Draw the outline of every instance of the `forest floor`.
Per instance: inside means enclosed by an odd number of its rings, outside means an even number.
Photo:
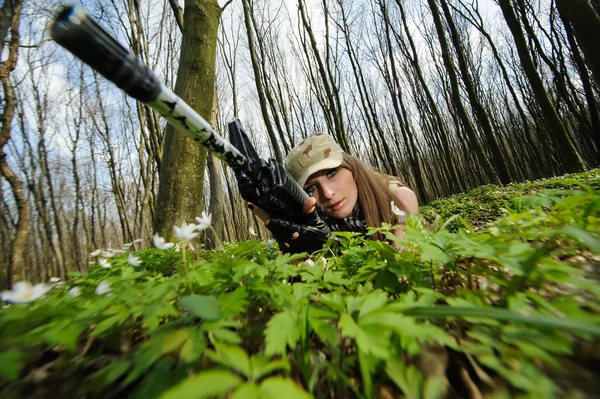
[[[0,310],[0,398],[90,397],[175,398],[422,398],[489,397],[584,398],[597,396],[600,360],[600,170],[501,187],[489,185],[420,207],[421,217],[409,217],[399,252],[388,243],[349,233],[339,233],[316,255],[283,255],[269,242],[250,241],[227,244],[223,250],[194,252],[182,241],[172,249],[129,252],[102,250],[85,273],[70,273],[69,279],[9,293],[13,303],[6,302]],[[393,225],[375,229],[393,240]]]

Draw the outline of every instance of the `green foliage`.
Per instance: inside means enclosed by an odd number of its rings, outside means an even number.
[[[219,397],[246,398],[450,397],[477,394],[500,397],[580,397],[595,394],[600,330],[600,289],[598,284],[600,257],[600,181],[598,170],[562,178],[501,188],[488,186],[422,208],[425,218],[409,217],[403,241],[394,237],[388,224],[369,233],[381,232],[402,248],[351,233],[337,233],[322,252],[309,259],[304,255],[284,255],[258,241],[229,244],[223,249],[189,254],[185,268],[180,251],[140,251],[141,267],[130,267],[126,257],[110,258],[111,269],[95,266],[50,291],[48,296],[27,304],[12,304],[0,310],[0,397],[27,397],[52,392],[54,396],[75,397],[95,396],[185,398]],[[104,293],[97,291],[100,284],[111,289]],[[80,296],[72,297],[74,286],[79,288]]]

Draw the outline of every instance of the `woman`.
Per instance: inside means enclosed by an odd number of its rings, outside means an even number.
[[[317,133],[300,142],[286,157],[284,165],[286,169],[299,185],[304,188],[310,197],[305,203],[303,209],[305,213],[311,213],[316,206],[326,217],[326,221],[332,230],[360,230],[360,225],[378,227],[384,222],[401,225],[395,232],[396,236],[403,237],[404,218],[391,213],[391,201],[407,214],[418,214],[418,201],[413,191],[403,185],[399,179],[381,174],[368,167],[355,157],[343,152],[342,148],[329,136],[322,133]],[[249,206],[257,216],[261,218],[275,235],[270,216],[262,209],[250,204]],[[281,244],[281,240],[287,247],[288,241],[285,237],[277,237]],[[289,240],[298,239],[299,233],[293,233]],[[380,234],[376,239],[384,239]]]

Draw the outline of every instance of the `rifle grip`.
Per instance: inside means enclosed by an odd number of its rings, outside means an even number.
[[[51,37],[59,44],[64,47],[103,76],[114,83],[129,95],[142,102],[147,103],[155,100],[161,90],[161,83],[157,76],[132,53],[98,25],[90,18],[81,6],[68,6],[61,10],[57,15],[51,29]]]

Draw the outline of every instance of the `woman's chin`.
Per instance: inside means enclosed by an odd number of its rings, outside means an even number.
[[[342,208],[336,211],[330,211],[326,212],[327,215],[332,218],[338,219],[342,219],[351,216],[352,212],[352,209],[348,210],[346,210],[344,206]]]

